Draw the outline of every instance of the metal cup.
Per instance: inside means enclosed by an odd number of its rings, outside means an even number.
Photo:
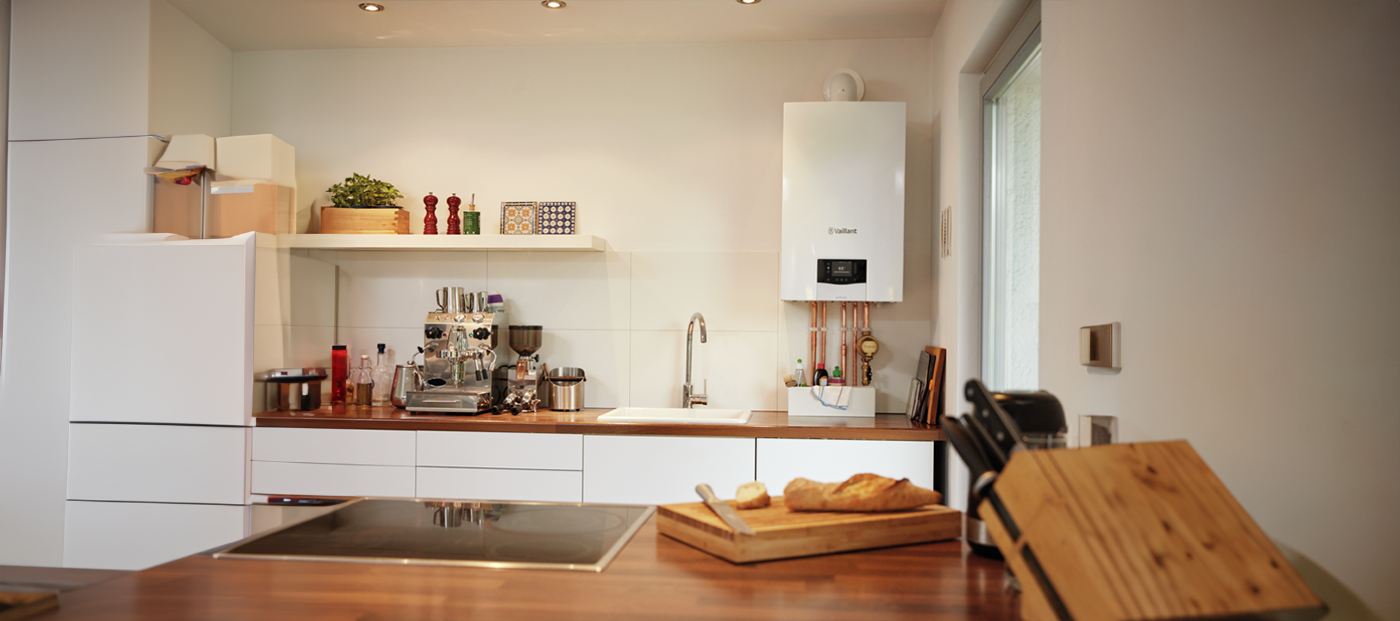
[[[440,312],[452,314],[466,312],[466,292],[464,287],[443,287],[435,292],[435,300],[439,307]]]

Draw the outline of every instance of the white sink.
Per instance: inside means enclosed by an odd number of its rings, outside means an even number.
[[[690,423],[695,424],[718,424],[739,425],[746,424],[752,416],[752,410],[722,409],[701,407],[692,409],[676,408],[647,408],[626,407],[613,410],[600,416],[598,420],[604,422]]]

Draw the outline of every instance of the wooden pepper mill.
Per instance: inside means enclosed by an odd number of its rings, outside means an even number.
[[[447,235],[461,235],[461,219],[458,213],[461,201],[454,193],[447,201],[450,213],[447,223]]]
[[[437,227],[437,219],[435,215],[435,210],[438,200],[431,192],[423,198],[426,214],[424,221],[423,235],[434,235],[438,234]]]

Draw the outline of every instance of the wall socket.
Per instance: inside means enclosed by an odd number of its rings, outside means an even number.
[[[1114,323],[1083,327],[1080,330],[1080,363],[1085,366],[1098,367],[1121,368],[1121,325],[1118,321]]]
[[[1078,447],[1085,447],[1102,445],[1115,443],[1117,437],[1117,421],[1115,416],[1100,416],[1080,415],[1079,420]]]

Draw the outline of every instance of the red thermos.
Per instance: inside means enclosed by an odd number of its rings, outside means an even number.
[[[331,404],[345,404],[346,383],[348,372],[348,356],[347,345],[333,345],[332,351],[331,378]]]

